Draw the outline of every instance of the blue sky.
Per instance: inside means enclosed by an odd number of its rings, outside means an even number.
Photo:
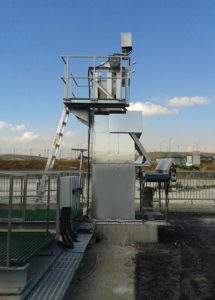
[[[0,0],[0,99],[1,103],[0,118],[0,153],[22,149],[29,151],[36,148],[41,152],[48,148],[53,138],[62,108],[63,85],[59,78],[63,72],[63,66],[60,58],[61,54],[93,54],[106,55],[120,51],[120,32],[131,31],[133,36],[133,48],[132,59],[137,61],[132,79],[131,94],[131,101],[140,103],[139,108],[143,110],[143,117],[144,132],[142,140],[147,150],[166,150],[169,146],[173,150],[194,150],[215,151],[215,140],[213,136],[215,129],[214,115],[215,101],[215,0],[157,0],[109,1],[97,0],[93,1],[51,0]],[[86,128],[71,117],[64,142],[64,147],[69,148],[86,143]]]

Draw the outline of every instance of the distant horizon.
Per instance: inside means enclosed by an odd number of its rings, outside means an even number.
[[[41,152],[38,151],[38,153],[35,149],[31,149],[31,153],[20,151],[20,153],[9,153],[11,152],[4,153],[0,153],[0,159],[4,156],[9,156],[13,157],[25,156],[30,158],[31,157],[40,157],[43,159],[47,158],[48,157],[48,153],[45,154],[47,155],[42,155]],[[150,151],[149,154],[163,154],[161,153],[166,154],[170,153],[175,154],[185,154],[183,155],[190,154],[199,153],[202,155],[215,156],[215,152],[210,152],[192,151]],[[58,153],[57,158],[57,159],[70,158],[77,159],[80,153],[79,151],[75,151],[71,152],[62,150]]]

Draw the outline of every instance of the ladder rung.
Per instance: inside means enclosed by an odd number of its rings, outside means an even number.
[[[55,138],[53,142],[51,151],[50,151],[46,165],[45,170],[50,170],[53,168],[56,157],[57,159],[57,154],[60,146],[64,131],[68,120],[69,114],[70,113],[68,109],[64,106],[64,109],[61,115],[61,117],[58,126]],[[40,190],[40,195],[42,199],[44,192],[45,194],[45,189],[47,182],[47,174],[44,173],[41,181]]]

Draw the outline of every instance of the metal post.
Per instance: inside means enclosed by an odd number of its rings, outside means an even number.
[[[50,222],[49,218],[50,204],[50,174],[48,177],[48,188],[47,203],[47,207],[46,222],[46,232],[48,235],[49,229],[49,220]]]
[[[92,91],[93,89],[92,97],[93,99],[98,98],[98,94],[96,98],[96,96],[97,92],[96,94],[95,89],[96,88],[94,83],[96,80],[96,73],[95,71],[96,59],[94,55],[93,60],[93,74],[91,79],[92,85]]]
[[[68,94],[69,84],[69,58],[67,55],[66,60],[66,91],[65,98],[68,98]]]
[[[164,183],[165,194],[165,198],[166,212],[166,218],[168,218],[169,204],[169,199],[168,195],[169,189],[169,183]]]
[[[143,205],[142,201],[143,199],[143,186],[142,188],[143,183],[142,178],[139,178],[139,188],[140,202],[140,211],[142,211]]]
[[[90,194],[90,151],[91,135],[91,131],[92,113],[90,109],[89,108],[88,114],[89,118],[88,137],[88,163],[87,161],[88,168],[87,185],[87,216],[89,216],[89,210]]]
[[[127,68],[125,68],[125,100],[127,105],[129,102],[129,82],[128,73],[129,75]]]
[[[22,210],[23,206],[23,177],[21,177],[21,181],[20,194],[20,210]]]
[[[123,81],[123,74],[122,70],[123,66],[123,60],[121,56],[120,58],[120,76],[121,80],[120,95],[120,101],[123,97],[122,96],[122,87],[123,83],[122,85]]]
[[[56,198],[56,206],[57,204],[56,211],[56,234],[57,238],[59,238],[60,232],[60,222],[59,224],[60,220],[60,176],[58,173],[57,179],[57,183]]]
[[[84,150],[80,150],[80,158],[79,173],[79,189],[81,186],[82,172],[83,157],[83,154]]]
[[[66,62],[64,59],[64,78],[63,76],[64,82],[64,97],[66,98],[67,93],[66,90],[67,92],[67,88],[66,73]]]
[[[78,92],[78,85],[76,83],[76,96],[78,99],[79,94],[78,96],[79,93]]]
[[[81,194],[83,198],[82,181],[82,172],[83,158],[83,154],[85,150],[80,150],[80,158],[79,173],[79,183],[78,187],[79,189],[78,196],[77,207],[80,208],[81,198]]]
[[[73,96],[74,98],[75,93],[73,93],[74,87],[73,89],[74,84],[72,79],[70,82],[71,82],[70,87],[70,93],[67,94],[71,94],[71,98]],[[68,85],[69,85],[69,84],[68,83]]]
[[[159,191],[159,209],[161,212],[161,182],[158,183]]]
[[[9,196],[9,200],[8,215],[8,228],[7,237],[6,254],[6,266],[9,267],[10,267],[10,257],[11,243],[11,239],[12,221],[12,211],[13,193],[13,185],[14,181],[13,176],[10,176]]]
[[[25,175],[24,178],[24,184],[23,199],[22,216],[25,221],[26,214],[26,210],[27,194],[27,175]]]

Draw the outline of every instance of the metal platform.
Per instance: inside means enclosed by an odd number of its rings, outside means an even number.
[[[78,98],[66,98],[68,99],[64,99],[64,104],[69,108],[67,109],[74,110],[72,109],[84,110],[92,108],[99,108],[103,109],[107,108],[112,109],[119,109],[126,110],[124,109],[130,105],[124,100],[110,99],[98,99],[92,100],[94,99]]]
[[[11,246],[9,256],[10,267],[17,267],[26,265],[29,261],[32,256],[36,254],[40,250],[48,245],[55,238],[55,234],[38,233],[26,232],[17,232],[11,234]],[[1,231],[0,236],[0,266],[4,267],[6,264],[7,254],[6,256],[7,233]]]
[[[84,253],[72,253],[67,251],[62,253],[41,280],[37,286],[28,297],[22,299],[35,300],[41,299],[46,300],[58,300],[63,299],[65,293],[68,288],[83,257]]]
[[[20,299],[20,294],[24,289],[28,281],[28,272],[29,264],[33,257],[40,251],[45,247],[51,244],[54,238],[55,238],[55,234],[34,233],[34,232],[27,233],[27,232],[12,233],[9,240],[6,232],[2,232],[0,235],[0,295],[4,295],[4,299]],[[8,248],[8,242],[10,246],[8,250]]]
[[[95,225],[91,223],[82,224],[77,228],[82,232],[86,231],[90,233],[79,233],[77,239],[79,241],[74,243],[74,248],[69,250],[65,251],[61,249],[60,253],[58,252],[56,258],[47,270],[42,275],[40,279],[36,283],[34,287],[27,288],[24,292],[21,297],[22,300],[36,300],[40,299],[45,300],[61,300],[64,296],[79,266],[82,260],[85,251],[91,239],[95,229]]]

